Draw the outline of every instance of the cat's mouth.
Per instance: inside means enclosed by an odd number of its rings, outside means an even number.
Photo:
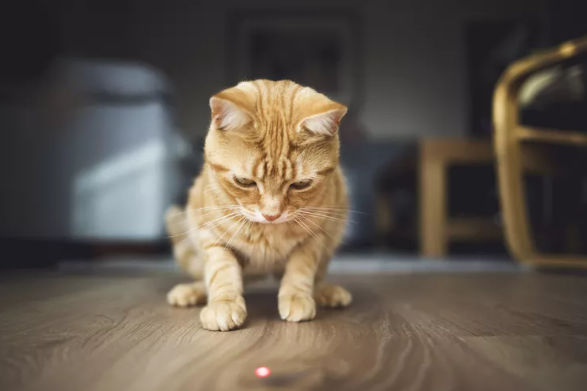
[[[268,219],[265,217],[258,218],[253,221],[263,224],[272,224],[270,225],[283,224],[288,222],[292,219],[290,218],[282,215],[275,219]]]
[[[258,223],[265,224],[269,224],[273,225],[282,224],[287,222],[291,220],[287,219],[284,219],[286,220],[278,221],[273,221],[263,220],[257,221]]]

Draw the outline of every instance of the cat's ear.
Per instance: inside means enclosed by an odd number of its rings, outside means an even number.
[[[244,98],[239,92],[233,89],[229,89],[222,92],[211,97],[210,104],[213,126],[219,130],[236,130],[241,128],[253,121],[252,114],[247,110]]]
[[[329,108],[322,112],[308,116],[301,123],[301,128],[310,132],[316,135],[327,136],[333,136],[337,132],[342,119],[347,112],[347,108],[345,106],[338,104],[334,104],[340,107]]]
[[[311,88],[305,87],[298,95],[301,118],[298,128],[299,132],[305,131],[316,136],[326,136],[330,137],[335,135],[338,130],[340,122],[347,112],[347,107],[331,100],[324,95],[317,92]]]

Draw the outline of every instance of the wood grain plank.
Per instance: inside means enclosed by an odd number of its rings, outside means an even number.
[[[495,365],[512,374],[525,380],[537,389],[547,391],[553,390],[580,391],[584,390],[587,379],[587,339],[574,337],[514,336],[516,337],[475,337],[466,339],[467,345],[477,350],[483,355],[489,358]]]
[[[149,276],[93,276],[43,275],[2,281],[0,287],[0,390],[116,390],[313,390],[326,389],[349,390],[545,390],[544,384],[560,384],[573,391],[585,380],[583,372],[587,357],[587,305],[584,300],[587,288],[581,277],[528,274],[464,274],[360,275],[334,278],[353,291],[355,300],[350,309],[320,312],[315,321],[297,324],[280,321],[277,311],[276,284],[262,284],[245,293],[250,318],[243,329],[228,333],[211,332],[201,329],[198,319],[199,309],[174,309],[165,304],[165,291],[178,281],[178,276],[156,274]],[[267,379],[256,379],[253,370],[259,366],[269,366],[274,373]]]

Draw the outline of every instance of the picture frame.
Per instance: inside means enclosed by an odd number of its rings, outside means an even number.
[[[361,85],[360,52],[361,32],[359,20],[355,12],[319,12],[251,11],[231,12],[227,21],[228,28],[227,41],[227,83],[232,86],[243,80],[267,79],[272,80],[290,79],[302,85],[309,86],[337,101],[346,105],[355,105],[362,100]]]

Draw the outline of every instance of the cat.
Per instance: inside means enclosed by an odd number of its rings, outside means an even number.
[[[183,307],[207,303],[200,313],[201,326],[206,329],[228,331],[242,326],[247,314],[243,293],[243,277],[258,278],[273,274],[281,279],[278,297],[278,310],[282,319],[293,322],[312,320],[316,314],[316,305],[327,307],[344,307],[351,303],[352,295],[341,286],[326,283],[324,279],[328,263],[342,240],[347,219],[347,193],[344,176],[339,165],[339,140],[337,131],[347,108],[308,87],[303,87],[291,81],[256,80],[240,83],[213,96],[210,101],[212,119],[205,143],[203,168],[190,190],[187,205],[183,210],[174,205],[166,214],[167,229],[172,240],[174,256],[181,267],[195,279],[194,283],[177,285],[167,294],[170,305]]]

